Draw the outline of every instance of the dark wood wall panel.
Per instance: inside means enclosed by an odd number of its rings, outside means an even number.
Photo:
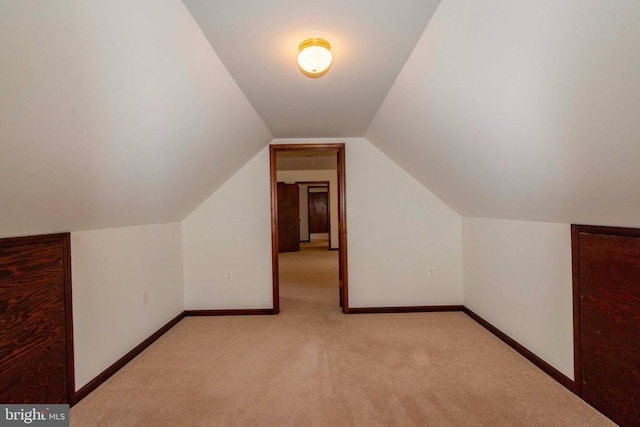
[[[0,240],[0,368],[2,375],[0,386],[0,403],[72,403],[73,379],[72,343],[70,295],[69,234]]]
[[[320,192],[316,193],[308,192],[308,206],[309,228],[309,233],[326,233],[330,232],[329,227],[329,207],[328,194],[327,192],[321,193]]]
[[[277,203],[278,220],[277,224],[278,232],[279,252],[291,252],[300,250],[299,193],[299,188],[297,184],[287,184],[283,182],[277,182]]]
[[[574,264],[579,282],[576,287],[579,332],[578,347],[577,379],[581,381],[578,390],[586,401],[620,425],[640,425],[640,236],[634,236],[635,232],[629,231],[625,235],[624,230],[603,228],[574,233],[577,240],[577,260]],[[624,235],[617,234],[612,231],[617,230]]]
[[[56,336],[52,336],[40,342],[39,350],[29,352],[20,356],[20,362],[14,364],[3,373],[3,384],[0,390],[0,400],[5,403],[57,404],[68,403],[66,380],[59,380],[66,377],[65,343]]]

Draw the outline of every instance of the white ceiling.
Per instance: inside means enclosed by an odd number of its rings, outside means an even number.
[[[463,216],[609,225],[640,226],[640,3],[636,0],[568,0],[508,1],[444,0],[380,109],[366,136],[373,143]]]
[[[130,1],[21,0],[0,2],[0,237],[179,221],[185,217],[272,139],[264,124],[219,60],[181,1],[134,0]]]
[[[640,226],[640,3],[636,0],[482,0],[461,0],[337,1],[318,2],[284,0],[256,1],[184,0],[144,0],[116,1],[92,0],[0,1],[0,237],[181,221],[276,136],[302,139],[363,135],[462,216]],[[299,41],[310,36],[326,37],[334,46],[335,64],[327,75],[314,81],[299,73],[295,61]]]
[[[276,138],[299,137],[336,137],[363,136],[388,91],[441,0],[245,0],[183,0],[218,55],[269,129]],[[299,42],[311,37],[323,37],[331,43],[335,63],[323,78],[309,79],[298,70],[296,60]]]

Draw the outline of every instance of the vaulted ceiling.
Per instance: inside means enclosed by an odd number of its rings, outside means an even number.
[[[413,49],[441,0],[267,0],[183,0],[218,55],[274,136],[280,138],[333,137],[363,136],[384,98]],[[296,64],[299,43],[306,38],[323,37],[331,43],[335,66],[321,79],[310,79],[299,71]]]
[[[74,1],[11,0],[0,3],[0,236],[54,232],[180,221],[272,139],[272,135],[222,64],[186,8],[179,0]]]
[[[73,1],[12,0],[0,2],[0,236],[180,221],[274,137],[333,137],[364,136],[462,215],[562,222],[583,222],[614,225],[640,225],[640,6],[638,0],[537,0],[395,0],[259,1],[183,0]],[[298,42],[312,36],[326,37],[333,45],[335,64],[322,79],[308,79],[295,66]]]
[[[443,0],[365,136],[459,213],[466,216],[609,225],[640,226],[640,1],[564,0],[560,1]]]

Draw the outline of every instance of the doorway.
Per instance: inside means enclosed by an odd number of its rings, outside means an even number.
[[[620,425],[636,425],[640,417],[640,325],[640,229],[572,225],[573,291],[574,313],[574,340],[575,392],[588,403]]]
[[[335,242],[338,253],[338,301],[344,314],[349,313],[348,300],[347,244],[346,211],[345,156],[345,144],[296,144],[270,145],[270,152],[271,215],[273,288],[273,305],[275,314],[280,313],[280,279],[279,256],[279,221],[278,198],[278,154],[299,152],[306,153],[324,153],[335,154],[337,182],[336,188],[337,202],[337,226]],[[333,234],[330,228],[328,235]]]

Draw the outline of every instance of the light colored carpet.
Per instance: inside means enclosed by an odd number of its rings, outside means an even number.
[[[84,400],[71,409],[71,426],[287,426],[310,425],[410,426],[473,425],[500,426],[589,426],[612,425],[608,420],[462,313],[342,315],[338,306],[337,275],[337,253],[311,245],[305,251],[281,255],[281,314],[276,316],[212,317],[186,318]]]

